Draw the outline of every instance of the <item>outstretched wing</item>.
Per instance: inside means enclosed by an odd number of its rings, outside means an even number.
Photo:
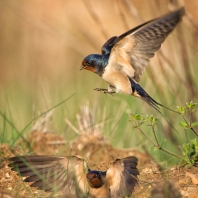
[[[9,159],[13,162],[8,165],[16,172],[23,177],[27,177],[23,180],[26,182],[32,182],[31,187],[36,187],[40,190],[51,191],[56,192],[63,191],[64,195],[66,194],[71,196],[75,194],[78,189],[84,191],[86,187],[85,173],[86,165],[85,161],[81,158],[74,156],[66,157],[30,155],[31,156],[19,156]]]
[[[112,47],[108,65],[112,69],[122,72],[126,75],[132,78],[137,82],[139,82],[141,76],[145,68],[149,64],[149,59],[153,57],[155,53],[159,48],[168,35],[174,28],[178,24],[185,12],[183,7],[176,11],[165,15],[161,17],[147,22],[134,28],[123,34],[118,37],[111,40],[111,42],[107,43],[108,47]],[[102,47],[107,49],[106,45]]]
[[[121,159],[119,159],[115,160],[108,170],[106,176],[109,187],[110,187],[111,197],[121,197],[130,196],[134,188],[137,183],[137,176],[139,173],[139,172],[136,166],[137,166],[138,160],[136,157],[132,156]]]

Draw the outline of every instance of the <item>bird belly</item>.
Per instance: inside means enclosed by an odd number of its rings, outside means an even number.
[[[104,72],[102,76],[103,79],[111,85],[115,87],[116,89],[116,93],[122,93],[130,95],[132,94],[132,90],[130,81],[129,81],[128,77],[120,72],[113,71],[115,72]]]

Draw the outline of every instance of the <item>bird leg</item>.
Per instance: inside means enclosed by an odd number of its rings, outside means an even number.
[[[110,86],[109,84],[108,89],[102,88],[96,88],[93,90],[100,91],[101,91],[106,94],[112,94],[110,95],[114,96],[112,95],[117,92],[113,91],[113,90],[115,87],[111,85]]]
[[[108,91],[108,89],[102,88],[96,88],[92,90],[101,91]]]

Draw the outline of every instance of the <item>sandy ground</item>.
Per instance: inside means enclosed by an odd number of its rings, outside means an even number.
[[[18,143],[19,146],[11,148],[5,144],[1,146],[1,150],[0,157],[1,161],[0,166],[0,189],[17,197],[47,197],[50,195],[34,188],[30,188],[28,183],[24,183],[21,178],[7,166],[9,158],[15,155],[24,155],[29,153],[27,143],[33,142],[31,152],[35,154],[48,154],[55,155],[60,153],[64,156],[70,154],[75,155],[79,155],[85,158],[91,168],[102,170],[108,170],[109,162],[117,158],[122,158],[128,156],[134,155],[138,157],[139,161],[138,167],[140,171],[139,179],[139,183],[132,195],[134,197],[150,197],[152,192],[152,197],[188,197],[193,198],[198,197],[198,169],[195,167],[189,168],[181,168],[173,167],[164,171],[160,171],[155,164],[151,161],[147,155],[135,149],[116,149],[106,142],[101,135],[95,135],[91,136],[85,133],[83,133],[68,145],[65,145],[62,137],[52,133],[44,133],[40,131],[33,131],[28,139],[26,143],[22,141]],[[21,149],[22,144],[25,149]]]

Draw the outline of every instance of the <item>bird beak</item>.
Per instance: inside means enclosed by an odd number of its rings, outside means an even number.
[[[80,71],[86,68],[86,67],[82,65],[82,67],[81,65],[79,71],[80,69]]]

